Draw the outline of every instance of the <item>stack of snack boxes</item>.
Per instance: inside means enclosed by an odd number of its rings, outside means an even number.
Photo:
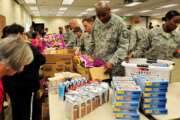
[[[107,83],[106,83],[100,82],[102,83],[92,83],[88,84],[85,86],[78,88],[75,90],[74,91],[72,90],[67,93],[66,94],[65,106],[66,114],[67,118],[71,120],[76,120],[83,117],[93,111],[100,106],[109,101],[109,87]]]
[[[167,100],[166,95],[168,88],[168,80],[160,79],[157,77],[148,77],[141,75],[136,75],[134,78],[139,85],[140,85],[143,92],[142,98],[141,101],[141,110],[146,114],[167,114],[166,104]]]
[[[113,110],[115,117],[116,120],[139,120],[140,117],[138,111],[141,95],[141,89],[131,77],[113,77],[112,85],[113,89],[113,96],[112,100],[113,104]]]

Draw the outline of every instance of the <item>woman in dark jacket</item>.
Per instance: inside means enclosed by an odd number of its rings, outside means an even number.
[[[3,77],[3,81],[4,89],[8,94],[10,98],[12,107],[13,120],[30,120],[31,109],[32,109],[32,120],[39,120],[37,110],[37,91],[38,91],[40,87],[39,78],[39,72],[40,66],[44,64],[45,62],[45,58],[36,48],[29,44],[33,53],[34,59],[30,65],[25,66],[23,71],[19,73],[17,73],[13,76],[11,77],[7,76]],[[22,30],[18,30],[24,28],[20,26],[15,24],[16,25],[12,25],[7,29],[12,29],[9,31],[13,31],[13,29],[19,29],[14,31],[24,31]],[[31,108],[31,104],[31,100],[33,100],[33,108]],[[13,34],[13,32],[9,32],[8,35]],[[17,34],[22,33],[20,32]]]

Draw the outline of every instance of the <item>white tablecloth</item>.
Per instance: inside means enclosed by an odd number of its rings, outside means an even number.
[[[180,82],[176,82],[178,83],[171,83],[169,86],[167,96],[167,104],[166,106],[168,110],[168,114],[166,115],[153,115],[153,117],[159,120],[166,120],[177,119],[179,118],[180,120]]]

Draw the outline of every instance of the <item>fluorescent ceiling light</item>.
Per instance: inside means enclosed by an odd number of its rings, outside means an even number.
[[[62,7],[58,9],[61,11],[65,11],[69,8],[65,7]]]
[[[63,14],[65,13],[60,11],[56,14]]]
[[[56,16],[63,16],[63,14],[56,14]]]
[[[89,12],[91,11],[94,11],[96,9],[94,8],[89,8],[85,10]]]
[[[80,14],[76,16],[81,17],[82,17],[82,14]]]
[[[133,16],[133,14],[131,13],[127,13],[129,14],[125,14],[124,16]]]
[[[168,4],[170,5],[165,5],[158,8],[155,9],[161,9],[174,7],[179,5],[177,4]]]
[[[71,5],[74,1],[75,0],[63,0],[62,5]]]
[[[106,3],[110,3],[110,1],[106,0],[105,1]]]
[[[158,13],[153,13],[155,14],[151,14],[151,16],[160,16],[162,14]]]
[[[153,11],[151,10],[141,10],[143,11],[139,11],[139,13],[145,13]]]
[[[36,10],[34,11],[31,12],[33,13],[40,13],[40,11]]]
[[[28,4],[36,4],[36,0],[26,0],[24,1]]]
[[[30,6],[29,8],[34,11],[35,11],[39,10],[37,6]]]
[[[84,15],[89,14],[86,12],[83,12],[79,14]]]
[[[111,12],[117,12],[121,10],[117,8],[118,9],[112,9]]]
[[[142,2],[131,2],[133,3],[125,4],[126,7],[131,7],[136,6],[140,4],[142,4]]]

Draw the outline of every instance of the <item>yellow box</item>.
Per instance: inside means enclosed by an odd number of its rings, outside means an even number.
[[[94,68],[89,68],[90,75],[92,80],[101,80],[99,81],[110,79],[110,75],[109,74],[105,74],[105,70],[104,67],[92,67]]]

